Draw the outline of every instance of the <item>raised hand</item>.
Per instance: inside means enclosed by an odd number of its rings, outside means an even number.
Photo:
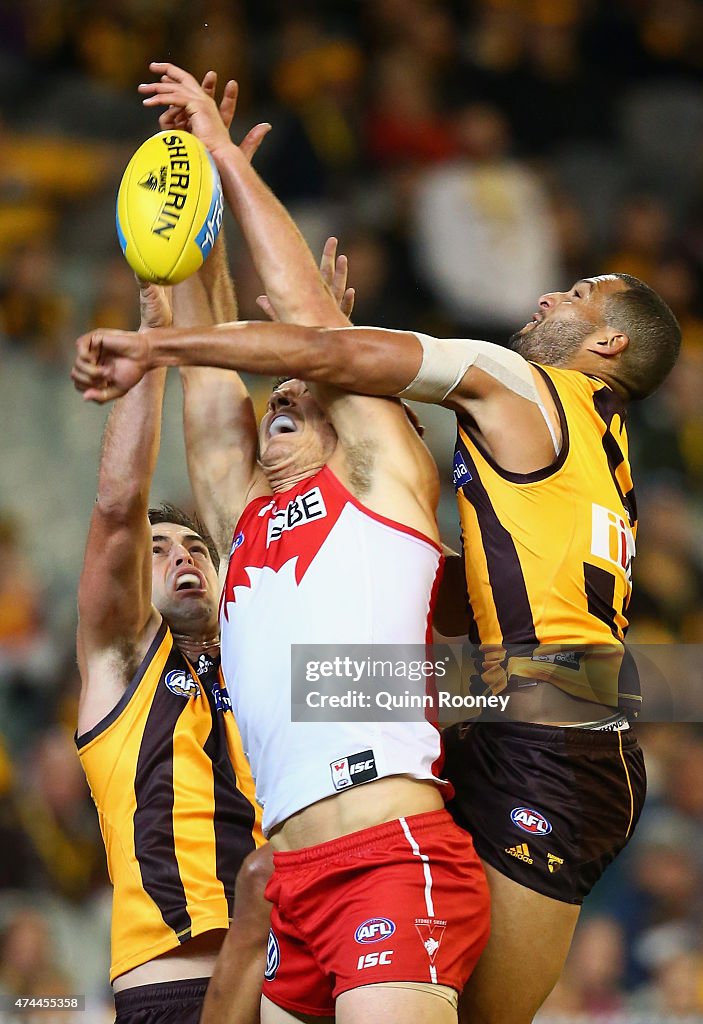
[[[348,273],[348,260],[345,254],[337,254],[338,240],[334,237],[329,237],[324,245],[320,265],[321,275],[330,290],[345,316],[350,317],[353,309],[355,298],[355,288],[347,287]]]
[[[170,301],[170,295],[171,289],[148,282],[140,280],[140,330],[170,326],[172,322],[172,311]]]
[[[219,107],[215,100],[217,73],[208,70],[201,84],[190,74],[176,65],[160,62],[151,62],[150,70],[162,76],[159,82],[139,84],[138,91],[147,97],[143,100],[144,106],[165,106],[169,108],[161,114],[159,122],[162,129],[174,128],[187,129],[197,136],[212,153],[232,144],[229,131],[236,108],[238,93],[238,84],[233,80],[227,81]],[[252,158],[271,127],[269,123],[260,123],[250,130],[239,147],[248,160]]]
[[[177,129],[191,131],[189,117],[182,107],[171,105],[159,115],[159,124],[162,130]],[[229,132],[236,108],[238,93],[238,84],[232,80],[226,85],[222,101],[218,107],[221,120]],[[214,70],[210,70],[205,74],[200,87],[206,95],[216,102],[217,74]],[[169,75],[162,75],[162,82],[169,82]]]
[[[353,309],[355,298],[355,288],[347,287],[348,271],[348,258],[343,254],[337,255],[338,240],[334,237],[329,237],[324,246],[320,264],[320,272],[322,277],[338,304],[343,314],[349,318]],[[280,320],[267,294],[256,298],[257,304],[270,319],[275,321]]]
[[[149,358],[150,354],[149,331],[132,332],[103,329],[99,329],[83,335],[76,342],[77,354],[71,374],[76,389],[82,392],[84,399],[102,404],[122,396],[141,380],[145,373],[152,368]]]

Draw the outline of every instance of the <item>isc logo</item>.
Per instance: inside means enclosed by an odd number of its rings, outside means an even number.
[[[389,937],[395,932],[395,924],[391,920],[383,918],[376,918],[367,920],[358,926],[355,933],[355,941],[364,944],[373,943]]]
[[[331,775],[334,788],[339,791],[350,786],[363,784],[379,777],[376,769],[374,751],[369,749],[341,758],[337,761],[330,763]]]
[[[532,834],[547,834],[552,831],[552,827],[548,820],[538,812],[530,808],[524,807],[517,807],[512,810],[510,815],[513,823],[523,830]]]
[[[372,952],[368,954],[359,956],[357,964],[357,970],[378,966],[383,966],[391,964],[391,958],[393,954],[394,950],[386,950],[379,952]]]

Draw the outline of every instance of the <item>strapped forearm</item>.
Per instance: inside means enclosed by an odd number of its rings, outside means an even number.
[[[529,363],[516,352],[488,342],[470,339],[439,339],[419,333],[415,333],[422,346],[422,362],[416,376],[399,394],[413,400],[431,403],[441,403],[453,394],[461,384],[468,370],[473,367],[483,372],[507,389],[528,400],[539,404],[539,396]]]
[[[266,375],[285,375],[369,395],[401,395],[422,402],[439,403],[459,393],[466,398],[483,398],[497,388],[541,404],[529,363],[517,353],[489,343],[467,339],[437,339],[415,333],[363,327],[330,329],[271,323],[241,322],[186,334],[172,331],[151,332],[150,365],[209,365]]]

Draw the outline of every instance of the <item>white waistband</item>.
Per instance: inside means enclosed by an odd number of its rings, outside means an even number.
[[[621,713],[617,713],[603,719],[592,722],[574,723],[563,727],[570,728],[586,729],[592,731],[615,731],[620,732],[630,730],[630,724],[626,716]]]

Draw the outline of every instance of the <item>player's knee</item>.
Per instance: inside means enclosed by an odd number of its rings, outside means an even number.
[[[265,951],[270,924],[271,903],[265,898],[264,892],[273,868],[272,854],[267,844],[247,857],[242,864],[236,879],[233,920],[229,938],[238,945],[242,944]]]
[[[268,843],[246,856],[237,875],[235,891],[235,905],[239,907],[245,905],[249,907],[256,905],[265,904],[267,914],[270,909],[270,904],[265,900],[264,891],[273,871],[273,854]]]

